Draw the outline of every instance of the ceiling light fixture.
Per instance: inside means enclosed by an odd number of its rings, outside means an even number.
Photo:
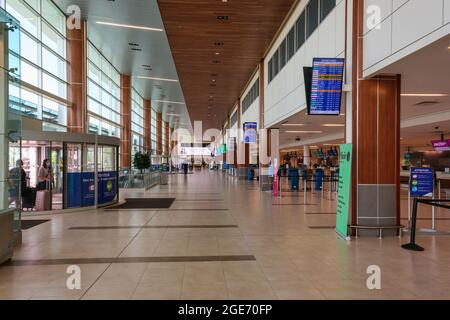
[[[116,27],[126,28],[143,30],[148,31],[152,31],[161,32],[165,30],[158,28],[154,28],[142,26],[130,25],[115,23],[99,21],[96,21],[96,24],[109,26]]]
[[[173,82],[180,82],[176,79],[171,79],[165,78],[153,77],[141,76],[136,77],[139,79],[152,80],[162,81]]]
[[[345,127],[345,124],[322,124],[322,126],[327,127]]]
[[[167,103],[176,104],[185,105],[185,103],[181,102],[168,101],[164,100],[153,100],[154,102],[163,103]]]

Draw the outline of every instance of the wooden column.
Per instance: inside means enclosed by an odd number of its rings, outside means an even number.
[[[162,155],[162,117],[162,113],[157,112],[157,155]]]
[[[398,225],[400,221],[400,126],[401,96],[401,77],[397,75],[389,75],[370,78],[363,78],[363,41],[364,5],[362,0],[353,1],[353,45],[352,114],[352,131],[353,153],[351,200],[352,208],[351,223],[355,225]],[[359,234],[375,235],[375,233],[367,231]]]
[[[168,123],[166,123],[165,130],[165,148],[164,153],[167,157],[169,154],[169,147],[170,149],[169,140],[169,133],[170,135],[169,128],[170,130]]]
[[[149,100],[144,99],[144,148],[145,152],[150,152],[151,148],[151,101]]]
[[[86,21],[83,21],[80,29],[67,29],[67,54],[68,66],[67,70],[68,88],[68,100],[72,102],[67,111],[67,126],[68,132],[75,133],[87,133],[87,97],[86,99],[87,91],[87,26]]]
[[[127,75],[121,75],[121,134],[120,157],[120,166],[123,168],[131,168],[131,77]]]
[[[174,128],[170,128],[170,133],[171,131],[170,138],[170,148],[169,152],[171,156],[172,155],[172,151],[174,150],[176,143],[174,139]]]

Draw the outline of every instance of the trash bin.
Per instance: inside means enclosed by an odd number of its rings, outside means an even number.
[[[168,172],[164,171],[163,170],[160,174],[160,184],[163,185],[167,185],[168,183]]]

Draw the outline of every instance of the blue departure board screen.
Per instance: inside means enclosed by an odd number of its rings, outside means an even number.
[[[311,92],[311,99],[308,113],[311,115],[339,115],[341,110],[341,101],[343,85],[343,76],[345,64],[345,59],[341,58],[313,58]]]

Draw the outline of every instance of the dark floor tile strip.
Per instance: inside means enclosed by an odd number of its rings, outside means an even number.
[[[431,218],[417,218],[417,220],[423,220],[430,221],[433,219]],[[435,218],[435,220],[450,220],[450,218]],[[401,220],[408,220],[408,218],[401,218]]]
[[[337,227],[333,226],[308,226],[308,228],[313,229],[319,229],[317,230],[324,229],[334,229]]]
[[[64,259],[30,260],[13,260],[1,266],[27,266],[50,265],[72,265],[95,264],[127,263],[147,263],[170,262],[211,262],[234,261],[256,261],[256,258],[252,255],[235,255],[231,256],[181,256],[159,257],[127,257],[105,258],[82,258]]]
[[[277,204],[273,203],[273,206],[305,206],[303,205],[310,206],[315,206],[318,204],[313,204],[309,203],[305,204],[301,203],[287,204]]]
[[[219,201],[217,202],[224,201],[226,200],[222,199],[176,199],[176,202],[212,202]]]
[[[303,214],[308,215],[336,215],[336,212],[306,212]]]
[[[206,208],[208,209],[202,208],[172,208],[170,209],[156,209],[159,211],[228,211],[231,209],[220,209]]]
[[[144,226],[80,226],[70,227],[69,230],[106,230],[129,229],[178,229],[176,228],[184,229],[193,228],[197,229],[220,228],[238,228],[238,225],[151,225],[149,226]]]

